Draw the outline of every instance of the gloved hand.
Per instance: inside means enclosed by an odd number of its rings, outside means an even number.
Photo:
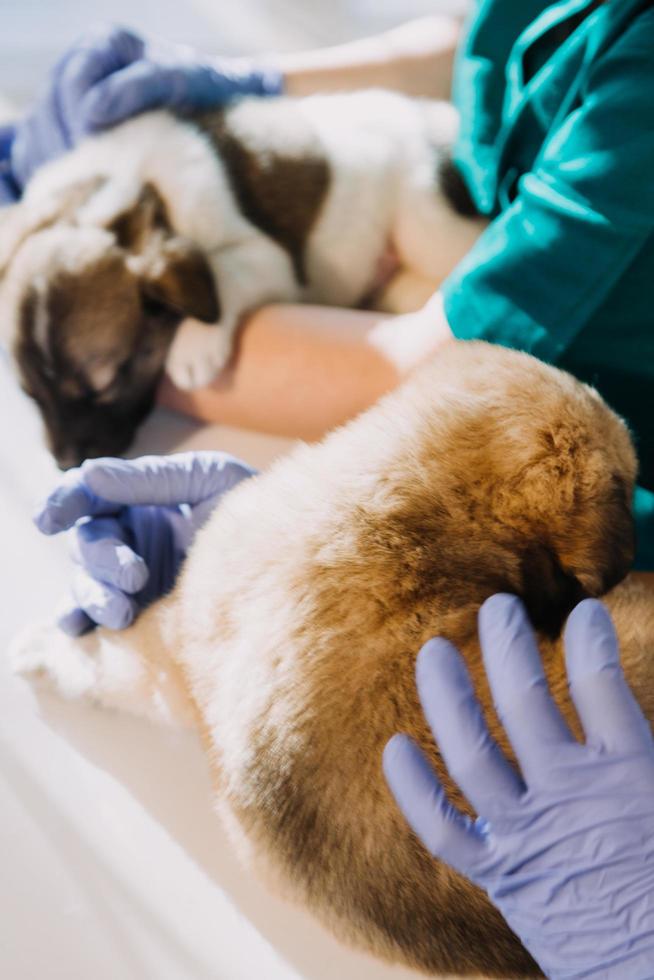
[[[496,595],[482,606],[479,623],[484,660],[496,708],[516,753],[522,774],[515,772],[490,737],[463,662],[456,649],[444,640],[431,640],[419,654],[416,673],[421,702],[448,769],[479,815],[474,822],[450,806],[438,781],[421,752],[407,736],[397,735],[385,747],[384,766],[387,780],[407,820],[429,850],[484,889],[548,977],[646,978],[654,976],[654,745],[651,730],[625,680],[619,662],[617,642],[608,612],[597,600],[585,600],[571,613],[565,633],[566,661],[571,694],[585,732],[586,744],[576,742],[549,694],[535,640],[522,605],[514,596]]]
[[[98,624],[114,629],[127,628],[140,610],[171,589],[187,551],[197,531],[206,521],[222,495],[257,471],[227,454],[218,452],[191,452],[170,456],[143,457],[136,460],[108,459],[91,460],[68,472],[35,516],[35,524],[44,534],[55,534],[74,527],[74,556],[78,564],[73,587],[74,603],[64,610],[59,619],[60,628],[71,635],[79,635]]]
[[[11,153],[12,177],[21,191],[37,167],[63,153],[87,134],[105,128],[148,109],[163,107],[182,109],[203,109],[222,105],[238,96],[280,94],[283,85],[281,73],[273,68],[261,68],[244,59],[205,57],[186,47],[146,40],[126,29],[102,26],[90,32],[71,47],[54,68],[45,91],[27,117],[18,123]]]

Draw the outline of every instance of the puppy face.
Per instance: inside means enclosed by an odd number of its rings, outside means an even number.
[[[11,346],[20,384],[39,406],[50,450],[64,469],[91,457],[120,454],[130,446],[136,431],[152,407],[174,330],[187,315],[212,323],[219,319],[219,306],[213,274],[202,251],[170,230],[161,200],[154,189],[146,185],[134,204],[98,227],[84,221],[79,207],[31,230],[18,243],[6,266],[2,294],[3,315],[13,320]]]

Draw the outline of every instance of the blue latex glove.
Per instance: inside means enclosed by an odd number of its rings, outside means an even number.
[[[45,534],[55,534],[74,527],[74,556],[78,565],[73,584],[74,603],[64,610],[59,619],[60,628],[71,635],[79,635],[98,624],[114,629],[126,628],[142,608],[170,590],[176,579],[180,566],[197,531],[206,521],[222,495],[257,471],[227,454],[218,452],[191,452],[170,456],[143,457],[137,460],[101,459],[87,461],[81,467],[68,471],[35,517],[36,526]]]
[[[282,89],[282,75],[278,70],[258,68],[246,60],[201,56],[188,47],[147,40],[123,28],[102,26],[91,31],[70,48],[53,69],[45,91],[27,117],[17,124],[11,155],[12,177],[19,189],[23,188],[37,167],[73,146],[84,135],[105,128],[148,109],[163,107],[182,109],[203,109],[222,105],[238,96],[279,94]]]
[[[417,682],[423,709],[451,774],[480,816],[475,822],[452,808],[425,757],[407,736],[397,735],[386,746],[384,761],[386,778],[409,823],[428,849],[484,889],[548,977],[654,978],[654,744],[651,731],[622,674],[614,629],[606,609],[596,600],[585,600],[571,613],[565,633],[566,661],[571,694],[585,733],[586,744],[576,742],[549,693],[536,643],[522,605],[514,596],[496,595],[481,608],[479,622],[484,661],[497,711],[518,758],[522,775],[516,772],[490,737],[463,662],[456,649],[444,640],[432,640],[419,652]]]
[[[11,152],[15,135],[15,125],[0,125],[0,207],[15,202],[20,195],[20,190],[13,176],[11,165]]]

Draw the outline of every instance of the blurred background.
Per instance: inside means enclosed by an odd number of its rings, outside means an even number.
[[[0,93],[18,105],[24,105],[33,96],[49,67],[77,35],[99,20],[119,23],[141,32],[154,33],[216,53],[245,54],[267,51],[287,51],[341,42],[395,25],[414,17],[442,11],[461,11],[465,6],[465,0],[227,0],[66,0],[0,0]]]

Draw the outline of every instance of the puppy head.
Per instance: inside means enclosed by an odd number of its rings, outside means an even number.
[[[634,555],[634,530],[631,503],[637,467],[635,454],[627,428],[594,391],[565,373],[524,354],[481,343],[454,344],[427,371],[432,409],[423,419],[421,465],[426,471],[430,496],[425,502],[439,520],[439,564],[477,601],[496,591],[511,591],[522,597],[537,628],[556,636],[572,607],[585,596],[600,596],[619,582],[628,572]]]
[[[2,314],[13,323],[10,340],[14,363],[22,386],[39,406],[50,448],[61,467],[74,466],[89,457],[120,454],[129,446],[138,427],[152,407],[174,330],[187,315],[212,323],[220,317],[214,278],[202,251],[171,231],[159,195],[148,185],[130,207],[96,225],[88,219],[88,196],[65,214],[59,213],[22,234],[7,261],[2,287]]]

